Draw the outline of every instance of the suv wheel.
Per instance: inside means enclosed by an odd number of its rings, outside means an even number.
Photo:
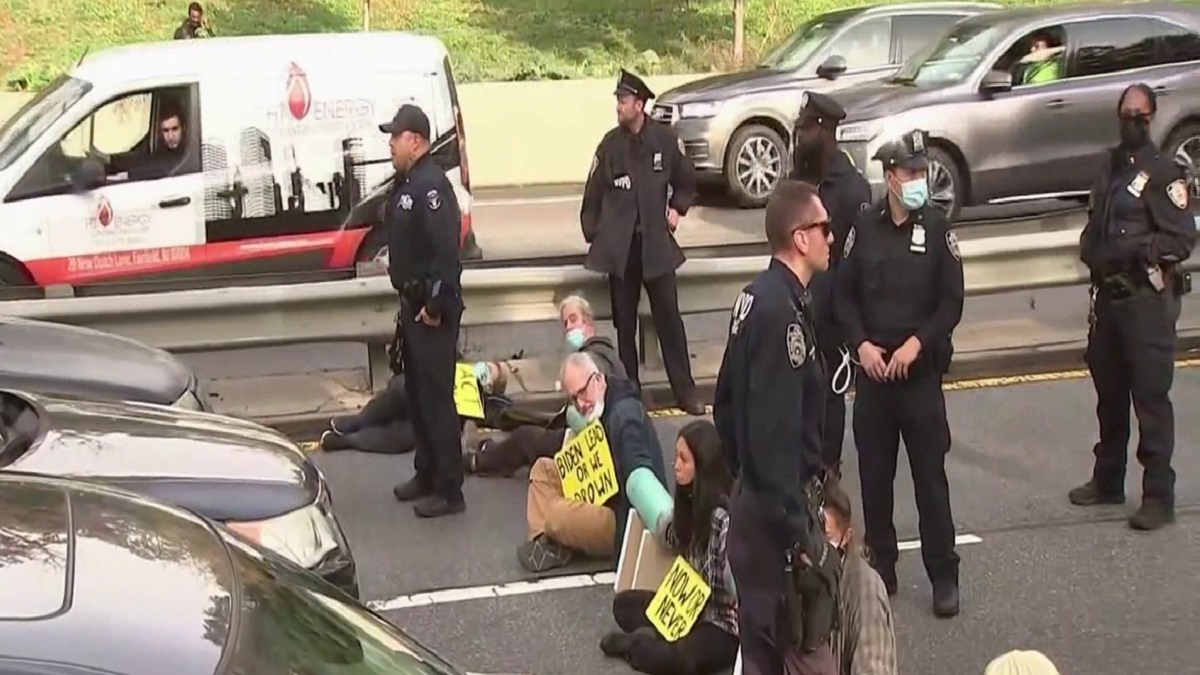
[[[1192,204],[1200,204],[1200,124],[1192,123],[1186,125],[1173,132],[1166,145],[1165,149],[1175,161],[1187,167],[1189,180],[1189,191]]]
[[[739,129],[732,137],[724,166],[724,173],[730,192],[742,208],[759,208],[765,205],[769,197],[782,177],[786,174],[785,166],[787,155],[785,143],[778,133],[764,125],[749,125]]]
[[[943,149],[932,146],[927,153],[929,164],[927,175],[929,193],[928,200],[931,205],[943,212],[952,223],[956,220],[961,210],[964,197],[963,190],[962,173],[953,157]]]

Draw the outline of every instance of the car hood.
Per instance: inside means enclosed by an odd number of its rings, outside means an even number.
[[[833,82],[814,77],[808,78],[799,75],[794,71],[784,71],[767,68],[760,68],[753,70],[707,76],[687,83],[663,93],[658,100],[665,104],[679,104],[691,102],[720,100],[741,95],[766,92],[778,89],[795,87],[799,83],[812,83],[811,88],[819,90],[824,87],[820,84]]]
[[[0,316],[0,386],[71,398],[107,400],[131,400],[168,405],[174,403],[188,388],[192,375],[191,370],[169,353],[124,337],[69,325]]]
[[[865,83],[843,89],[831,95],[846,110],[847,115],[841,124],[870,120],[894,115],[920,107],[944,102],[955,96],[957,90],[951,85],[931,87],[889,82],[885,80]]]
[[[255,520],[275,516],[314,502],[320,490],[320,475],[301,450],[277,432],[255,423],[217,415],[144,404],[71,401],[20,394],[41,408],[49,428],[9,469],[94,480],[113,484],[191,509],[215,520]]]

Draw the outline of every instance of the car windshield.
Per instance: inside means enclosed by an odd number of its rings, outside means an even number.
[[[63,74],[29,101],[0,128],[0,170],[6,169],[10,165],[63,114],[88,93],[92,84]]]
[[[933,84],[950,84],[962,81],[972,73],[980,63],[1010,33],[1007,29],[978,21],[968,20],[959,24],[930,48],[923,50],[907,62],[891,81],[922,85]]]
[[[241,592],[239,636],[228,674],[286,675],[463,675],[459,671],[394,626],[364,608],[318,578],[288,563],[272,553],[248,544],[222,530],[239,573]]]
[[[0,391],[0,467],[8,466],[25,454],[41,434],[41,418],[38,409],[26,400],[12,393]]]
[[[843,13],[835,13],[819,16],[804,24],[782,44],[770,53],[763,61],[761,67],[782,70],[793,70],[801,67],[826,40],[847,21],[850,15]]]

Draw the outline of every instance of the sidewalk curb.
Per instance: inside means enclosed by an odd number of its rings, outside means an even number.
[[[947,383],[985,379],[998,379],[1013,378],[1012,382],[994,383],[994,387],[1022,383],[1018,378],[1086,369],[1083,357],[1086,341],[1076,340],[1067,342],[1046,344],[1029,347],[983,351],[960,355],[954,362],[946,379]],[[332,415],[328,412],[273,416],[254,420],[274,429],[297,441],[315,441],[328,426]],[[517,398],[521,403],[543,411],[555,411],[562,407],[562,396],[555,392],[540,392]],[[673,396],[667,382],[646,383],[646,391],[655,403],[652,410],[661,411],[673,410]],[[1181,331],[1175,358],[1186,358],[1200,352],[1200,329]],[[715,378],[706,378],[696,382],[702,400],[711,402],[715,385]],[[355,410],[345,410],[335,414],[351,414]]]

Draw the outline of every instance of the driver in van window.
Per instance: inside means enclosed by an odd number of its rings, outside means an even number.
[[[150,180],[169,177],[178,171],[186,152],[186,124],[182,115],[176,107],[164,107],[160,114],[158,128],[158,143],[153,151],[134,162],[128,171],[130,180]]]
[[[1059,79],[1060,64],[1060,56],[1063,50],[1049,31],[1040,31],[1032,35],[1029,51],[1019,62],[1021,73],[1019,84],[1035,84],[1054,81]]]

